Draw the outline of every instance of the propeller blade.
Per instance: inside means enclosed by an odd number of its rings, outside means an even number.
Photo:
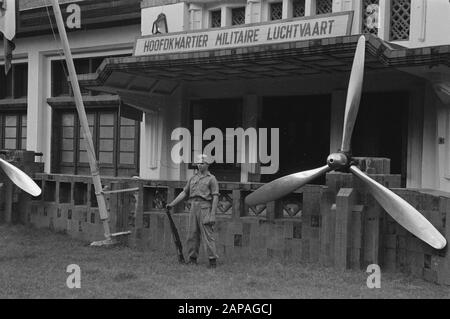
[[[350,171],[364,182],[368,186],[371,193],[380,204],[391,216],[394,219],[407,230],[436,249],[443,249],[446,245],[446,239],[441,234],[425,217],[406,201],[390,190],[372,179],[355,166],[351,166]]]
[[[41,190],[37,184],[25,173],[18,168],[4,160],[0,158],[0,167],[4,170],[6,174],[12,181],[15,184],[20,188],[33,196],[37,196],[41,194]]]
[[[357,117],[361,95],[363,83],[365,52],[365,37],[361,36],[358,41],[350,77],[346,102],[344,122],[341,151],[346,152],[350,151],[351,138],[355,122]]]
[[[278,199],[292,192],[306,184],[310,181],[326,173],[332,169],[327,165],[324,166],[316,169],[301,172],[285,176],[277,179],[269,183],[265,184],[249,195],[245,199],[246,205],[253,206],[259,204],[266,203]]]

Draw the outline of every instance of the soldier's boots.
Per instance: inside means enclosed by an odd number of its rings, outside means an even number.
[[[208,268],[212,269],[216,268],[217,264],[216,259],[209,259],[209,261]],[[189,265],[197,265],[197,259],[193,258],[189,258],[189,261],[186,263]]]
[[[217,259],[209,259],[209,263],[208,268],[212,269],[216,268],[217,265],[216,260]]]

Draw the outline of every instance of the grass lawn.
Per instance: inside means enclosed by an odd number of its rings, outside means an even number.
[[[89,248],[85,243],[74,240],[65,235],[52,233],[48,231],[31,229],[21,226],[0,226],[0,298],[450,298],[450,288],[429,283],[400,274],[382,274],[381,289],[368,289],[366,285],[367,274],[363,271],[350,271],[339,273],[330,268],[323,268],[315,264],[281,263],[274,261],[262,260],[235,262],[219,262],[217,270],[208,270],[204,264],[196,266],[179,265],[176,261],[176,255],[150,251],[139,251],[125,247],[103,248]],[[81,269],[81,289],[68,289],[66,285],[67,276],[66,269],[69,264],[78,264]]]

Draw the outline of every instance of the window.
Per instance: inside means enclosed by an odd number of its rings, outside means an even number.
[[[87,117],[92,136],[97,159],[99,161],[100,173],[106,176],[132,176],[138,174],[139,149],[139,132],[140,122],[123,118],[119,116],[118,106],[101,103],[94,106],[87,106]],[[90,170],[86,147],[78,115],[73,102],[70,98],[63,106],[56,106],[53,111],[52,132],[51,170],[55,173],[86,175],[90,175]],[[64,60],[52,61],[51,69],[52,75],[52,97],[74,96],[67,77],[67,69]],[[77,74],[94,73],[107,56],[98,57],[81,58],[73,60]],[[94,95],[94,92],[81,88],[82,95]],[[108,57],[123,57],[128,55],[117,55]]]
[[[294,0],[293,3],[293,17],[301,17],[305,16],[305,0]]]
[[[379,26],[378,22],[379,10],[379,0],[364,0],[363,2],[363,6],[362,10],[363,10],[362,32],[365,33],[369,33],[377,35]]]
[[[390,33],[390,41],[401,40],[409,40],[410,27],[411,17],[411,0],[391,0],[391,10]]]
[[[232,25],[240,25],[245,24],[245,7],[242,7],[238,8],[234,8],[231,10],[232,20]]]
[[[0,149],[17,150],[26,150],[27,119],[26,110],[21,112],[7,113],[0,113]]]
[[[28,67],[26,63],[21,63],[19,64],[13,64],[7,76],[5,76],[4,66],[0,66],[0,99],[10,99],[23,98],[27,96],[28,74]]]
[[[139,146],[139,122],[119,117],[117,109],[111,108],[112,109],[90,110],[87,111],[88,124],[90,128],[99,165],[101,174],[108,176],[130,176],[138,174]],[[53,144],[52,149],[52,161],[53,165],[52,169],[55,173],[78,174],[84,175],[90,173],[89,162],[82,130],[76,110],[59,110],[55,112],[55,118],[53,130],[54,134],[52,140]]]
[[[316,14],[318,15],[323,14],[327,14],[332,13],[332,0],[317,0],[316,5]]]
[[[53,97],[64,96],[73,96],[73,92],[68,80],[68,72],[65,60],[56,60],[52,62],[52,85],[51,83]],[[129,56],[129,54],[125,55],[109,56],[105,56],[85,58],[74,59],[74,63],[77,74],[81,74],[94,73],[106,57],[122,57]],[[91,92],[87,89],[81,88],[82,95],[94,95],[95,93]]]
[[[136,150],[139,149],[139,145],[136,142],[136,135],[139,131],[139,123],[133,120],[128,119],[121,117],[120,120],[120,138],[119,159],[119,163],[127,165],[133,165],[137,162],[138,158],[136,158],[137,154]]]
[[[220,28],[221,26],[221,10],[219,9],[220,10],[215,10],[210,12],[211,20],[211,28]]]
[[[9,74],[5,75],[4,66],[0,66],[0,100],[7,100],[3,101],[8,105],[8,111],[2,111],[0,114],[0,149],[17,150],[26,150],[27,121],[26,108],[26,103],[28,80],[28,65],[25,63],[12,64]]]
[[[270,20],[278,20],[282,19],[282,2],[277,2],[273,3],[270,3]]]

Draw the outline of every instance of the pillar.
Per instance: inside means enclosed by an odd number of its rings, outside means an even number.
[[[350,253],[351,227],[351,220],[353,208],[355,201],[355,191],[350,188],[341,188],[336,199],[336,213],[335,236],[335,256],[334,260],[336,269],[345,270],[349,267]]]
[[[316,15],[316,0],[305,0],[305,16],[312,16]]]
[[[38,51],[30,51],[28,57],[28,71],[27,120],[27,150],[43,153],[43,159],[45,163],[45,172],[50,172],[50,151],[51,117],[51,109],[44,100],[51,94],[49,85],[50,83],[50,66],[46,57],[42,56]]]
[[[247,95],[244,97],[243,118],[243,129],[252,128],[257,129],[257,122],[259,107],[259,97],[256,95]],[[251,180],[259,179],[259,166],[257,163],[251,164],[243,163],[241,166],[241,182],[248,182]],[[250,159],[252,158],[258,160],[258,150],[257,145],[250,145],[246,139],[245,144],[245,149],[247,154],[256,153],[246,158]]]

